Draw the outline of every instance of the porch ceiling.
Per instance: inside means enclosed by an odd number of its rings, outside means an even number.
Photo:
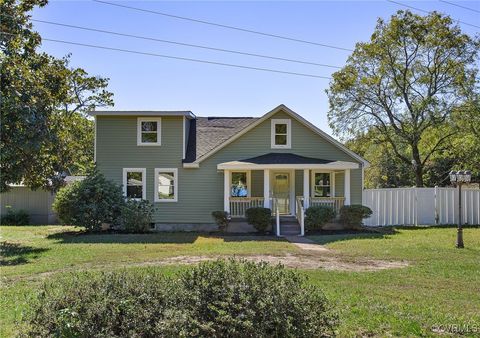
[[[263,155],[247,159],[221,163],[217,165],[217,169],[237,169],[250,170],[273,169],[281,168],[284,169],[326,169],[330,170],[343,169],[358,169],[360,164],[352,162],[328,160],[306,157],[291,153],[269,153]]]

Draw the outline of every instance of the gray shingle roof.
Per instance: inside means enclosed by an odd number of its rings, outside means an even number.
[[[258,120],[258,118],[246,117],[198,117],[191,121],[188,144],[184,162],[189,163],[193,162],[212,150],[218,147],[230,138],[253,123]]]
[[[319,159],[307,157],[291,153],[268,153],[266,154],[251,158],[242,160],[238,160],[238,162],[241,162],[257,164],[327,164],[333,162],[332,160]]]

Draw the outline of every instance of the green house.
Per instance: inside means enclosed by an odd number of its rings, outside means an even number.
[[[259,206],[270,208],[277,217],[278,223],[291,217],[298,226],[298,232],[303,234],[303,213],[306,208],[313,205],[328,205],[338,210],[343,205],[362,204],[363,174],[368,162],[322,131],[283,104],[260,117],[198,117],[189,111],[95,111],[91,113],[96,120],[95,160],[99,168],[107,178],[121,184],[127,197],[150,200],[155,206],[155,227],[159,230],[214,230],[214,222],[211,215],[212,211],[226,210],[234,220],[240,220],[239,230],[249,230],[241,222],[247,208]],[[273,229],[277,234],[281,234],[281,225],[277,223]]]

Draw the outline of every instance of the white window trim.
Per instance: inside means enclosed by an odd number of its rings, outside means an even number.
[[[178,169],[176,168],[155,168],[154,173],[154,201],[160,203],[178,202]],[[160,199],[158,196],[158,174],[161,172],[173,172],[174,174],[174,198],[172,199]]]
[[[142,200],[140,199],[146,200],[146,168],[123,168],[123,192],[125,197],[127,198],[127,173],[130,172],[141,172],[142,174],[142,199],[136,198],[132,200]]]
[[[330,175],[330,190],[331,196],[332,198],[336,196],[335,191],[335,171],[323,170],[312,170],[311,175],[311,184],[310,188],[311,192],[311,197],[316,197],[315,194],[315,174],[318,173],[329,173]],[[329,198],[327,197],[322,197],[325,198]]]
[[[160,146],[161,144],[161,118],[156,117],[158,118],[153,117],[151,118],[144,117],[141,117],[137,118],[137,146]],[[142,142],[142,133],[141,126],[142,122],[157,122],[157,142],[153,143],[146,143]]]
[[[229,188],[229,197],[232,198],[250,198],[251,196],[251,171],[249,170],[232,170],[230,171]],[[232,179],[233,173],[246,173],[247,197],[235,197],[231,196],[232,184]]]
[[[291,119],[272,119],[271,122],[271,148],[274,149],[290,149],[291,147]],[[275,125],[278,124],[286,124],[287,126],[287,144],[285,145],[276,145],[275,142],[275,134],[276,136],[275,129]]]

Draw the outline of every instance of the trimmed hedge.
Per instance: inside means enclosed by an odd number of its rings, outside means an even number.
[[[272,213],[271,209],[267,208],[259,207],[254,207],[246,210],[246,217],[249,224],[253,225],[256,230],[263,233],[271,227],[272,223]]]
[[[320,229],[322,226],[335,218],[335,211],[333,208],[325,206],[313,206],[306,209],[305,214],[305,226],[307,231],[312,230]]]
[[[372,210],[366,206],[360,205],[349,205],[343,206],[340,210],[340,221],[348,227],[352,228],[356,228],[360,227],[363,223],[363,219],[370,217],[372,214]]]
[[[318,287],[307,283],[306,277],[293,270],[288,270],[281,266],[271,266],[266,263],[218,260],[203,263],[172,277],[165,277],[155,268],[96,273],[88,272],[72,274],[44,283],[39,294],[30,306],[30,312],[26,314],[26,323],[24,334],[28,336],[85,337],[278,337],[326,337],[334,335],[334,330],[338,323],[337,317],[323,293]]]

